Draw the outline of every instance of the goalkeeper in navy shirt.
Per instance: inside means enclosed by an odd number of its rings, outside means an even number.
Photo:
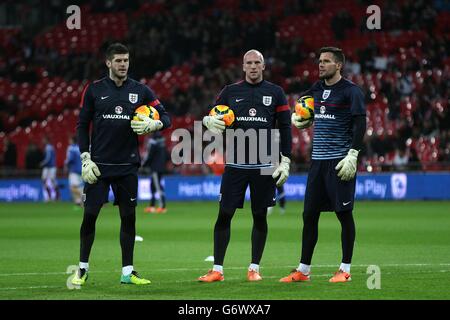
[[[314,97],[314,130],[311,161],[305,194],[303,217],[302,250],[300,263],[297,269],[293,270],[288,276],[279,280],[282,282],[309,281],[312,256],[318,237],[318,224],[321,211],[335,211],[341,225],[342,261],[337,272],[328,281],[333,282],[346,282],[351,280],[350,269],[355,237],[355,226],[353,218],[353,212],[358,154],[363,145],[363,139],[366,129],[366,110],[362,90],[355,84],[341,76],[341,71],[345,62],[345,58],[341,49],[332,47],[325,47],[320,49],[319,68],[319,80],[303,95],[310,95]],[[312,125],[313,121],[304,119],[294,113],[292,117],[292,124],[302,130]]]
[[[256,50],[250,50],[243,56],[243,70],[245,74],[245,80],[226,86],[218,96],[215,105],[228,105],[234,112],[236,120],[233,125],[233,129],[241,129],[246,133],[253,132],[257,133],[257,139],[252,146],[249,139],[243,139],[245,143],[241,144],[235,139],[233,157],[229,156],[231,150],[227,150],[227,158],[224,172],[221,183],[219,212],[214,229],[214,262],[213,269],[197,279],[202,282],[224,281],[223,264],[226,251],[230,238],[231,221],[237,208],[243,208],[246,189],[250,188],[251,205],[253,220],[253,226],[251,239],[252,245],[252,255],[247,274],[247,281],[258,281],[262,280],[259,268],[268,232],[267,217],[267,209],[275,204],[275,198],[276,186],[282,186],[287,179],[289,174],[291,147],[291,128],[290,111],[283,88],[262,79],[265,67],[263,54]],[[253,155],[260,154],[259,150],[249,151],[254,147],[261,148],[265,139],[268,153],[272,151],[271,143],[280,143],[281,155],[276,154],[276,165],[259,158],[251,160]],[[203,124],[211,131],[219,134],[223,132],[226,127],[221,115],[203,117]],[[270,135],[277,125],[280,135],[279,141],[272,141],[271,137],[263,137],[264,133]],[[273,172],[272,176],[263,172]],[[275,170],[267,170],[270,166]]]
[[[133,268],[133,256],[135,236],[135,211],[137,203],[137,190],[138,182],[137,171],[141,161],[138,148],[138,136],[161,130],[170,126],[170,119],[163,106],[152,91],[145,85],[128,77],[129,59],[129,52],[127,47],[118,42],[109,46],[106,51],[106,64],[109,70],[108,76],[87,85],[82,94],[81,109],[77,126],[78,138],[82,164],[82,179],[86,182],[83,195],[84,207],[84,215],[80,233],[80,259],[79,270],[71,282],[76,285],[84,285],[88,277],[89,266],[88,261],[95,235],[95,224],[102,205],[108,201],[109,188],[111,187],[115,198],[114,205],[118,205],[121,219],[120,242],[122,253],[122,270],[121,283],[141,285],[150,284],[149,280],[141,278]],[[159,113],[161,120],[154,120],[146,116],[139,114],[139,121],[132,120],[136,108],[144,104],[154,106]],[[93,132],[89,132],[91,123]]]

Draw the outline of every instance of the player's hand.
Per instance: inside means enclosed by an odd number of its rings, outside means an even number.
[[[287,157],[286,157],[281,154],[281,159],[280,163],[271,176],[275,179],[279,178],[276,182],[277,187],[279,187],[283,185],[287,179],[289,175],[290,164],[291,160]]]
[[[225,122],[221,119],[223,119],[223,115],[217,115],[213,116],[205,116],[202,121],[206,128],[214,133],[219,134],[221,134],[225,129]]]
[[[89,152],[85,152],[80,155],[80,156],[82,164],[82,180],[90,184],[93,184],[97,182],[98,178],[101,174],[99,169],[97,165],[92,161]]]
[[[293,113],[291,117],[291,123],[296,127],[299,129],[303,129],[307,128],[311,126],[313,122],[313,119],[302,120],[301,116],[300,116],[295,113]]]
[[[146,134],[160,130],[163,126],[162,122],[159,120],[154,120],[147,116],[141,114],[137,114],[137,116],[141,121],[132,120],[131,123],[131,127],[136,134],[141,135]]]
[[[350,149],[348,152],[347,156],[339,162],[335,168],[338,172],[338,177],[340,177],[342,181],[347,181],[351,180],[355,176],[357,168],[357,159],[359,151],[358,151],[354,149]]]

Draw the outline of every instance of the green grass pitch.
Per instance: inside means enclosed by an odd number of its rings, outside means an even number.
[[[354,212],[357,232],[352,269],[352,283],[328,284],[328,279],[339,265],[341,257],[339,222],[333,213],[322,213],[319,226],[319,239],[313,259],[312,281],[308,283],[279,284],[278,279],[298,265],[300,253],[301,217],[302,202],[289,202],[285,216],[278,214],[277,208],[269,218],[269,233],[261,266],[263,281],[254,284],[246,281],[246,270],[250,262],[251,215],[248,202],[245,209],[237,211],[232,223],[231,238],[224,264],[225,281],[211,284],[199,283],[195,279],[212,267],[212,262],[204,262],[205,258],[213,254],[213,228],[217,213],[217,202],[169,203],[167,215],[143,214],[144,202],[137,207],[137,234],[145,239],[135,244],[135,269],[152,281],[152,285],[140,287],[120,284],[121,260],[119,241],[120,221],[117,208],[108,205],[104,207],[97,222],[96,237],[90,259],[90,277],[86,285],[79,290],[67,288],[66,282],[70,275],[65,272],[70,266],[78,264],[79,244],[79,229],[82,218],[82,210],[76,210],[68,203],[36,204],[0,204],[0,299],[156,299],[160,300],[197,299],[209,300],[213,299],[248,300],[269,299],[284,300],[299,299],[450,299],[450,202],[366,202],[358,201]],[[369,289],[367,283],[374,283],[367,272],[369,264],[380,267],[380,289]]]

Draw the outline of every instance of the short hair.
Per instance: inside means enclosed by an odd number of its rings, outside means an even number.
[[[332,53],[334,57],[337,62],[341,62],[344,66],[345,62],[345,57],[343,52],[342,49],[335,47],[322,47],[319,52],[319,54],[323,53],[328,52]]]
[[[264,64],[265,63],[264,61],[264,57],[261,52],[255,49],[250,49],[252,50],[248,50],[245,54],[244,53],[243,60],[245,60],[245,58],[248,54],[253,53],[254,53],[260,58],[262,63]]]
[[[128,54],[129,52],[128,48],[124,45],[121,43],[114,43],[110,45],[109,45],[107,49],[106,50],[106,59],[108,60],[112,60],[115,54]]]

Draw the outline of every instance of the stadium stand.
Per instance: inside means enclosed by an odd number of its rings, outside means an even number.
[[[223,85],[241,79],[241,56],[247,49],[256,48],[265,54],[267,67],[266,78],[281,85],[287,93],[290,104],[318,78],[317,51],[322,45],[340,46],[347,55],[346,76],[362,87],[366,94],[368,130],[359,170],[364,171],[395,170],[394,159],[399,150],[405,150],[413,170],[448,170],[450,166],[450,45],[449,32],[450,10],[444,1],[374,1],[382,8],[382,29],[370,31],[365,25],[367,1],[344,0],[339,2],[340,11],[319,9],[336,6],[332,0],[312,1],[226,0],[181,2],[177,1],[117,1],[81,1],[82,17],[80,30],[67,30],[65,18],[66,1],[52,1],[51,10],[31,18],[24,24],[17,24],[27,6],[10,2],[0,4],[0,98],[0,150],[4,150],[6,138],[17,146],[17,167],[24,170],[27,145],[32,142],[42,147],[42,136],[48,135],[57,149],[57,167],[62,168],[69,136],[74,134],[82,89],[86,83],[104,75],[102,51],[112,41],[122,41],[130,47],[132,54],[131,76],[151,86],[173,117],[173,127],[164,132],[169,143],[171,133],[177,128],[193,129],[193,123],[206,112]],[[293,129],[294,171],[303,171],[308,161],[313,128],[301,131]],[[169,165],[171,171],[186,174],[200,174],[205,171],[198,165],[179,167]]]

